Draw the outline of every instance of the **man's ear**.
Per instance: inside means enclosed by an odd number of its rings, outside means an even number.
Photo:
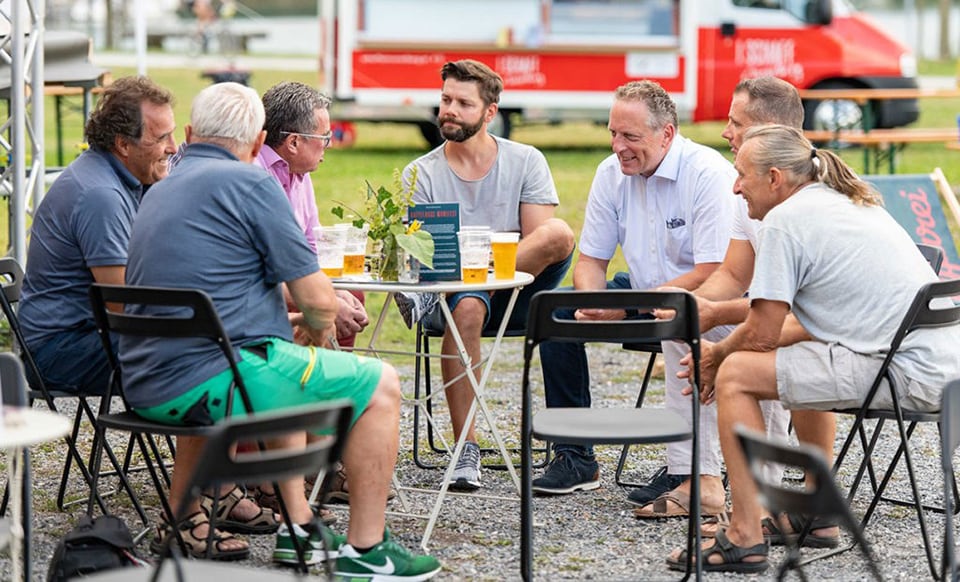
[[[192,143],[193,137],[193,132],[191,124],[187,123],[184,128],[185,138],[185,142],[188,144]]]
[[[131,145],[129,140],[126,136],[116,135],[114,139],[113,152],[119,159],[128,159]]]
[[[266,130],[262,130],[258,135],[254,142],[251,146],[251,159],[256,158],[264,145],[267,134]]]
[[[491,103],[487,108],[484,118],[484,123],[491,123],[498,113],[499,107],[498,103]]]

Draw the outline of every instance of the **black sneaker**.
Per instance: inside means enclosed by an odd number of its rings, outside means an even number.
[[[628,495],[628,502],[637,506],[645,506],[663,494],[674,489],[688,479],[690,475],[673,475],[667,473],[667,467],[663,466],[651,477],[647,485],[633,490]]]
[[[594,460],[587,461],[583,460],[575,460],[573,455],[566,453],[559,453],[548,466],[543,476],[533,480],[531,489],[536,493],[550,495],[559,495],[572,493],[579,490],[587,491],[600,488],[598,463]]]

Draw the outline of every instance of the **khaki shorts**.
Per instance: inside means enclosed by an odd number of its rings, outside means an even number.
[[[776,357],[777,390],[781,401],[786,409],[801,409],[824,410],[856,408],[861,406],[883,361],[883,355],[866,355],[854,352],[838,344],[807,341],[778,349]],[[898,390],[901,405],[908,410],[923,411],[939,411],[941,390],[907,378],[895,364],[891,363],[888,372]],[[889,409],[893,406],[887,380],[883,380],[871,408]]]

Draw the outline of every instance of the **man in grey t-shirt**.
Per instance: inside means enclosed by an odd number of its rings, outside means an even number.
[[[504,86],[501,77],[484,64],[470,60],[445,63],[441,70],[443,82],[438,118],[441,133],[447,141],[441,146],[411,163],[403,173],[408,183],[415,165],[417,169],[414,203],[459,202],[462,226],[488,226],[495,231],[512,231],[521,233],[516,268],[536,276],[535,282],[522,290],[510,320],[510,328],[524,328],[529,298],[538,291],[557,287],[567,272],[575,243],[574,233],[564,221],[553,216],[559,200],[544,154],[532,147],[496,137],[488,133],[487,126],[497,116],[499,97]],[[442,371],[455,437],[467,430],[466,443],[449,488],[471,491],[480,487],[480,456],[473,425],[465,426],[467,413],[474,397],[470,383],[459,360],[443,359]],[[480,337],[485,328],[498,326],[503,317],[509,293],[468,292],[448,297],[448,303],[471,361],[480,361]],[[444,329],[440,310],[435,308],[424,320],[427,328]],[[458,353],[454,338],[445,330],[441,353],[452,356]]]

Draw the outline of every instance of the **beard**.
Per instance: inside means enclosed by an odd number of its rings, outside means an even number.
[[[459,143],[467,140],[477,134],[483,126],[483,120],[482,118],[474,125],[469,125],[464,122],[458,122],[451,119],[438,120],[438,125],[441,134],[446,140]],[[455,125],[454,129],[444,124],[451,123]]]

